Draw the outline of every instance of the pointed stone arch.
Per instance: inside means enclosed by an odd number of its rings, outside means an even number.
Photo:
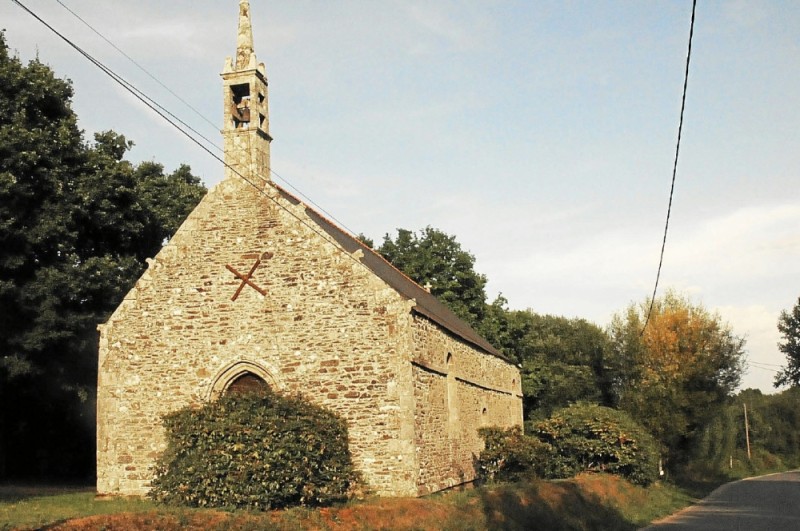
[[[256,378],[261,380],[270,388],[278,391],[281,387],[278,382],[267,368],[260,364],[249,360],[239,360],[229,364],[220,371],[212,384],[207,398],[211,401],[218,399],[221,396],[236,382]]]

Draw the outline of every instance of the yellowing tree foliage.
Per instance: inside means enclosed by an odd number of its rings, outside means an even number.
[[[649,323],[644,327],[645,317],[651,302],[633,304],[623,313],[615,316],[610,327],[615,394],[618,405],[651,431],[674,459],[681,460],[700,430],[722,407],[739,384],[744,362],[744,339],[734,335],[730,328],[719,316],[675,292],[669,292],[654,303]]]

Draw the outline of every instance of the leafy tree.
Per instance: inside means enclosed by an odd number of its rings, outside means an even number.
[[[757,389],[746,389],[737,395],[732,406],[737,417],[737,447],[744,450],[746,444],[744,431],[743,404],[747,404],[751,448],[761,449],[781,458],[785,462],[796,466],[800,464],[800,387],[794,386],[776,394],[764,395]]]
[[[648,326],[643,330],[645,315],[650,302],[630,306],[625,312],[614,317],[610,326],[612,348],[608,366],[613,375],[612,388],[615,402],[652,432],[674,459],[685,460],[692,442],[705,424],[719,412],[738,385],[742,373],[744,360],[744,339],[737,337],[719,317],[674,292],[670,292],[655,301]]]
[[[545,418],[555,410],[580,401],[607,404],[609,400],[608,376],[605,365],[608,351],[608,339],[603,330],[586,320],[544,315],[531,314],[533,326],[525,337],[526,349],[535,353],[522,361],[523,390],[528,418]]]
[[[500,350],[510,359],[518,363],[534,354],[526,350],[524,339],[532,327],[532,312],[511,310],[507,309],[508,300],[500,293],[493,302],[485,307],[484,316],[477,329],[487,340]]]
[[[368,247],[372,249],[374,249],[374,241],[370,238],[362,233],[359,233],[356,237],[356,239]]]
[[[800,386],[800,297],[790,313],[784,310],[781,314],[778,321],[778,329],[781,333],[784,341],[778,344],[779,348],[785,355],[787,360],[787,365],[776,375],[774,383],[775,387],[779,387],[785,385]]]
[[[612,400],[609,373],[606,366],[609,349],[608,337],[602,329],[583,319],[573,319],[549,315],[540,315],[530,311],[514,311],[506,309],[506,300],[500,295],[486,310],[486,315],[478,330],[509,357],[521,364],[525,419],[545,419],[555,410],[580,401],[610,404]]]
[[[93,403],[97,357],[97,325],[105,320],[142,272],[144,258],[154,255],[205,191],[186,166],[167,176],[159,165],[147,162],[135,167],[123,158],[132,143],[112,131],[98,134],[93,145],[85,143],[71,107],[72,89],[70,82],[56,78],[51,69],[37,60],[25,64],[9,54],[4,35],[0,32],[0,319],[3,323],[0,334],[0,477],[26,475],[90,475],[93,469],[94,423]]]
[[[398,229],[397,236],[394,240],[386,233],[382,244],[376,250],[395,266],[420,285],[430,284],[431,293],[469,324],[476,327],[484,317],[486,301],[485,285],[487,281],[485,276],[476,272],[474,268],[475,259],[473,255],[462,249],[456,238],[430,226],[417,233],[404,229]]]
[[[689,466],[691,473],[695,475],[701,474],[707,477],[740,477],[797,467],[800,463],[800,387],[792,387],[781,393],[766,396],[759,389],[745,389],[730,400],[727,405],[706,424],[691,450]],[[748,457],[744,411],[746,405],[750,452]]]

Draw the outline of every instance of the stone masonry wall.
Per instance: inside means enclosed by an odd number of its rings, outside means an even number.
[[[184,406],[200,404],[220,394],[239,365],[253,370],[281,392],[300,393],[312,401],[337,412],[348,420],[354,462],[377,494],[410,495],[418,493],[417,456],[414,447],[414,399],[409,341],[412,324],[410,309],[413,305],[335,245],[312,224],[301,207],[269,188],[270,200],[237,179],[227,179],[212,189],[165,248],[149,264],[149,268],[101,330],[98,387],[98,493],[140,495],[147,493],[156,457],[165,449],[161,416]],[[253,269],[249,281],[267,293],[263,295],[232,271],[244,276]],[[276,207],[274,200],[290,211]]]
[[[483,442],[477,432],[478,428],[486,426],[512,427],[523,423],[521,380],[518,368],[508,361],[486,354],[448,332],[426,318],[415,314],[412,330],[413,365],[417,459],[419,466],[417,485],[419,494],[424,494],[470,481],[475,478],[474,460],[483,448]]]

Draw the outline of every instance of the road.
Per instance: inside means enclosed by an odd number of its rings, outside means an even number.
[[[752,478],[723,485],[697,504],[647,527],[644,531],[745,531],[785,531],[800,530],[800,470]]]

